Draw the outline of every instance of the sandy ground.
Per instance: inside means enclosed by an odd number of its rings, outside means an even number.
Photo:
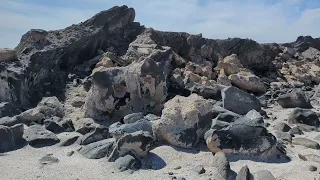
[[[208,180],[210,178],[213,180],[216,176],[216,169],[212,161],[213,157],[212,153],[207,151],[205,147],[201,147],[190,150],[179,149],[164,145],[158,147],[152,150],[150,154],[145,159],[145,166],[150,167],[134,172],[118,172],[106,159],[92,160],[86,159],[76,151],[80,147],[76,144],[68,147],[58,147],[58,145],[41,148],[35,148],[28,146],[4,154],[0,154],[0,180],[17,180],[21,179],[26,180],[86,180],[105,180],[109,179],[116,180],[126,179],[135,180],[146,180],[150,179],[157,180],[165,180],[170,178],[169,172],[174,174],[172,176],[181,176],[186,178],[187,180],[200,179]],[[288,145],[287,151],[292,160],[288,162],[268,163],[251,160],[230,160],[231,168],[233,171],[237,172],[247,164],[252,174],[260,170],[270,170],[277,180],[311,180],[320,178],[319,170],[314,172],[309,171],[309,165],[317,166],[320,170],[320,163],[303,161],[298,158],[298,153],[303,155],[310,154],[319,155],[320,150],[315,150],[296,145],[292,146]],[[274,107],[270,109],[266,109],[267,112],[272,112],[272,116],[278,117],[276,120],[270,120],[271,125],[268,129],[272,132],[272,127],[275,122],[284,121],[293,109],[283,109],[279,107]],[[59,159],[59,162],[45,165],[40,164],[39,159],[47,154],[51,154]],[[196,174],[192,169],[198,165],[202,165],[206,168],[206,173],[201,175]],[[312,139],[320,134],[320,132],[310,132],[300,136]],[[58,136],[63,140],[69,133],[63,133]],[[66,156],[69,151],[75,151],[72,156]],[[180,165],[181,169],[175,170]]]

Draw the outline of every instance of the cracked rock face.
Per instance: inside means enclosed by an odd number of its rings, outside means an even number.
[[[128,114],[136,112],[149,112],[157,114],[161,111],[163,103],[167,96],[167,88],[168,90],[167,80],[171,67],[172,53],[172,49],[165,49],[161,50],[155,49],[151,49],[154,53],[139,62],[134,62],[128,66],[124,67],[120,67],[102,68],[94,73],[92,77],[93,83],[86,102],[86,116],[96,119],[103,118],[104,115],[111,117],[115,120],[119,120]]]
[[[162,113],[161,119],[153,122],[153,129],[157,139],[169,142],[171,144],[179,147],[188,148],[194,147],[199,141],[203,136],[206,131],[210,128],[213,115],[212,110],[213,102],[207,100],[200,96],[196,94],[192,94],[188,97],[177,96],[167,102],[164,106]]]
[[[117,6],[109,10],[100,12],[93,17],[82,23],[70,26],[62,30],[48,31],[37,29],[33,29],[23,35],[19,44],[16,48],[18,61],[10,62],[0,62],[0,100],[10,102],[24,106],[34,106],[46,95],[57,96],[60,100],[64,98],[63,93],[67,75],[70,71],[84,75],[84,72],[80,72],[74,67],[96,56],[99,49],[105,51],[107,50],[117,54],[124,54],[128,46],[135,38],[137,34],[141,31],[141,27],[138,23],[134,23],[135,13],[134,9],[125,6],[117,7]]]

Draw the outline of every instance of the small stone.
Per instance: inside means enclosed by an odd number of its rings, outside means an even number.
[[[172,175],[173,175],[173,172],[170,172],[167,174]]]
[[[69,157],[73,155],[74,153],[74,151],[71,151],[67,153],[67,157],[68,155]]]
[[[199,174],[202,174],[206,172],[206,171],[202,165],[199,165],[197,166],[192,170]]]
[[[306,157],[300,154],[298,154],[298,156],[301,160],[306,161],[307,161]]]
[[[317,171],[317,167],[312,165],[311,166],[310,164],[309,169],[311,172]]]
[[[183,168],[180,166],[178,166],[173,169],[176,170]]]

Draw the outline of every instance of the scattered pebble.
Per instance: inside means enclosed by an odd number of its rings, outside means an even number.
[[[197,166],[192,170],[199,174],[202,174],[206,172],[206,171],[202,165],[199,165]]]
[[[311,166],[310,164],[309,169],[311,172],[317,171],[317,167],[312,165]]]
[[[74,151],[71,151],[67,153],[67,157],[68,155],[69,157],[73,155],[74,153]]]

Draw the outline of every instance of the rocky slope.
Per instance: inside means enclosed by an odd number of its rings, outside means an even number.
[[[38,152],[49,150],[60,151],[67,145],[80,150],[69,152],[68,156],[76,153],[78,158],[100,159],[107,164],[111,161],[116,170],[135,172],[135,179],[143,176],[140,169],[160,170],[147,176],[153,176],[167,170],[166,166],[156,169],[161,157],[153,160],[155,152],[167,160],[163,163],[171,168],[170,163],[176,164],[174,154],[199,150],[200,165],[191,168],[193,153],[184,156],[187,161],[179,174],[189,179],[233,179],[250,179],[251,175],[250,171],[242,162],[254,170],[253,174],[255,179],[274,178],[270,172],[263,170],[268,169],[278,178],[286,179],[286,175],[271,168],[270,163],[279,163],[278,169],[286,169],[286,163],[297,169],[300,160],[311,167],[312,161],[319,162],[320,139],[315,137],[319,130],[320,80],[320,39],[307,36],[298,37],[295,42],[280,44],[260,44],[252,40],[236,38],[221,40],[206,39],[199,35],[175,32],[164,32],[145,27],[134,21],[135,11],[125,5],[100,12],[88,20],[61,30],[49,31],[33,29],[23,35],[16,49],[0,49],[0,152],[7,152],[15,158],[38,147],[49,146]],[[59,163],[59,159],[49,154],[40,159],[41,166]],[[172,172],[157,179],[174,178]],[[108,177],[122,179],[118,176],[108,171]],[[302,177],[298,170],[289,172]],[[57,178],[46,174],[43,179]],[[301,153],[301,146],[310,154]],[[238,176],[231,169],[240,170]],[[209,159],[214,164],[208,164],[204,159]],[[196,174],[189,174],[189,167]],[[14,177],[7,173],[8,180]],[[308,178],[317,178],[312,173]],[[310,171],[317,171],[316,167],[312,167]],[[18,149],[16,154],[9,151]],[[58,178],[69,178],[72,176],[63,176]],[[171,147],[178,151],[165,149]]]

